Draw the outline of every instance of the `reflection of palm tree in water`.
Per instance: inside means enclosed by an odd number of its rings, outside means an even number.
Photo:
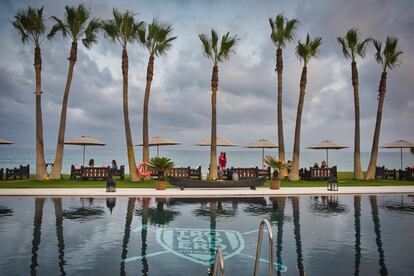
[[[374,229],[376,236],[376,242],[379,254],[380,276],[388,275],[388,273],[385,262],[385,256],[384,251],[382,247],[381,233],[380,226],[380,222],[378,209],[377,198],[376,196],[370,196],[370,201],[372,210],[372,214],[374,225]]]
[[[43,210],[45,199],[46,198],[35,198],[35,204],[34,225],[33,231],[32,250],[32,255],[30,268],[31,272],[31,275],[36,275],[36,267],[38,266],[37,257],[38,256],[37,251],[38,251],[41,239],[41,229]]]
[[[58,243],[58,248],[59,256],[58,254],[59,261],[60,275],[66,275],[64,268],[65,263],[64,258],[64,252],[65,244],[64,246],[63,225],[63,221],[62,212],[63,214],[62,207],[62,199],[60,198],[53,198],[54,205],[55,209],[56,225],[56,232]]]
[[[282,253],[283,245],[282,247],[283,239],[283,230],[284,220],[285,198],[277,197],[279,198],[273,199],[271,197],[274,212],[276,212],[279,214],[276,216],[277,224],[277,235],[276,254],[277,262],[280,266],[282,263]],[[280,269],[277,269],[277,275],[279,276],[282,274],[281,273]]]
[[[299,273],[300,276],[304,276],[305,275],[303,262],[302,249],[301,239],[300,224],[300,217],[299,202],[299,198],[297,197],[292,197],[293,218],[294,226],[294,233],[296,245],[297,259],[297,266]]]
[[[149,268],[148,266],[148,262],[145,256],[146,256],[147,244],[147,230],[149,215],[149,206],[150,198],[143,198],[142,202],[143,206],[142,219],[141,240],[141,256],[143,256],[142,260],[141,258],[142,264],[142,275],[148,275]]]
[[[133,217],[133,213],[135,205],[135,199],[133,198],[129,198],[127,207],[127,211],[125,225],[123,242],[122,247],[121,261],[120,268],[120,274],[121,276],[126,275],[125,270],[125,264],[124,260],[127,256],[128,250],[129,236],[130,238],[131,225]]]
[[[354,275],[357,276],[359,275],[360,268],[361,252],[361,225],[360,221],[361,211],[361,196],[355,194],[354,199],[354,216],[355,236],[355,258],[354,271]]]
[[[211,256],[209,261],[210,265],[209,274],[211,276],[213,272],[214,268],[215,255],[216,243],[216,219],[218,206],[218,202],[216,201],[211,201],[210,204],[210,256]]]

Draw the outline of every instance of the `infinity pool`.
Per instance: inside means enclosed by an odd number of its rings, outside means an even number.
[[[274,236],[275,266],[278,275],[404,275],[414,275],[414,197],[406,195],[368,196],[342,196],[326,197],[304,196],[299,197],[182,199],[178,198],[86,198],[66,197],[60,198],[0,197],[0,275],[208,275],[214,260],[214,248],[221,247],[225,257],[225,275],[253,275],[259,222],[265,217],[271,222]],[[268,275],[268,242],[265,233],[260,264],[260,275]]]

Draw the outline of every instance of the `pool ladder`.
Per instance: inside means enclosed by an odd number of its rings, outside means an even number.
[[[254,272],[253,276],[259,276],[258,272],[261,252],[262,242],[263,238],[264,226],[266,226],[268,234],[269,242],[269,275],[274,276],[274,256],[273,245],[274,245],[272,229],[270,222],[266,219],[263,219],[259,226],[257,247],[256,254]],[[217,248],[215,255],[215,261],[214,265],[213,276],[217,276],[218,268],[218,264],[220,261],[220,276],[224,276],[224,260],[222,252],[220,248]]]

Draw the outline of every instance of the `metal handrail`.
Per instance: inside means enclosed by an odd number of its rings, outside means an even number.
[[[274,257],[273,246],[274,244],[273,239],[272,228],[270,223],[267,219],[263,219],[260,224],[259,228],[258,239],[256,255],[254,272],[254,276],[258,276],[259,263],[260,259],[262,242],[263,237],[264,225],[266,225],[268,231],[269,243],[269,251],[270,249],[269,256],[269,275],[273,276],[274,274]]]
[[[220,276],[224,276],[224,260],[222,252],[220,248],[219,247],[216,251],[215,255],[214,268],[212,276],[216,276],[217,275],[218,267],[218,263],[220,260]]]

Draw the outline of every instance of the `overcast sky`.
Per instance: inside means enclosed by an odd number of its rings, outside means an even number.
[[[187,146],[210,136],[211,99],[210,88],[212,65],[202,54],[198,33],[208,33],[212,27],[222,34],[229,31],[241,38],[234,57],[219,66],[219,88],[217,109],[218,134],[242,145],[260,138],[277,140],[276,112],[276,99],[275,48],[270,39],[269,17],[282,13],[288,18],[296,18],[301,22],[295,38],[303,40],[309,31],[311,37],[320,36],[323,40],[319,57],[311,61],[308,67],[308,83],[302,122],[302,148],[327,138],[352,147],[354,131],[354,103],[349,60],[345,60],[336,41],[336,36],[342,36],[352,27],[358,27],[363,38],[369,36],[384,41],[387,35],[398,36],[400,48],[404,51],[401,66],[389,73],[384,108],[380,144],[402,138],[414,141],[414,86],[414,2],[410,0],[333,1],[329,0],[307,1],[226,1],[222,0],[130,1],[23,1],[1,0],[0,5],[0,136],[13,140],[20,147],[35,147],[35,92],[32,44],[22,45],[17,34],[9,22],[17,11],[28,6],[37,7],[45,6],[44,14],[49,29],[52,24],[50,16],[64,17],[64,5],[76,5],[83,3],[90,8],[92,16],[109,20],[114,6],[122,11],[129,9],[137,13],[137,19],[150,23],[154,17],[164,23],[172,24],[177,39],[168,54],[155,60],[155,71],[150,100],[149,115],[150,136],[161,135],[181,141]],[[121,48],[100,34],[97,43],[89,50],[80,45],[69,99],[66,138],[81,135],[100,137],[112,148],[124,148],[125,142],[122,101]],[[44,133],[46,148],[54,148],[56,143],[61,104],[67,73],[70,41],[59,36],[51,41],[45,40],[42,44],[43,71],[42,76]],[[366,58],[357,60],[360,80],[361,122],[361,145],[363,151],[370,151],[377,106],[377,95],[381,66],[375,62],[373,47],[369,47]],[[142,114],[148,52],[136,43],[128,46],[129,58],[129,98],[130,118],[134,142],[142,141]],[[286,151],[292,151],[300,75],[302,66],[294,53],[296,42],[288,45],[284,52],[284,123]]]

